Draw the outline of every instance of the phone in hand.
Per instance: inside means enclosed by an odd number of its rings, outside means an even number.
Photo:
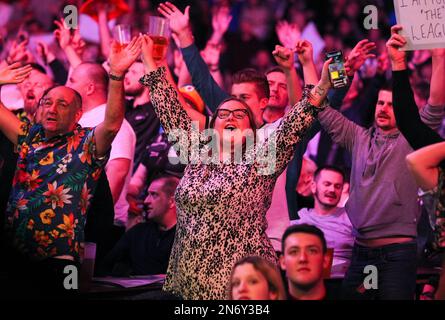
[[[332,85],[334,89],[345,87],[348,83],[348,78],[344,64],[344,59],[343,55],[341,51],[334,51],[326,54],[326,59],[332,58],[332,62],[329,65],[329,74]]]

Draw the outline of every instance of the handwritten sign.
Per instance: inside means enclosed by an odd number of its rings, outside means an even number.
[[[402,50],[412,50],[438,48],[445,48],[445,0],[394,0],[394,6],[396,14],[397,23],[403,26],[401,33],[407,40],[407,45],[402,48]]]

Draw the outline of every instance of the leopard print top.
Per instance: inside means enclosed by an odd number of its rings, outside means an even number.
[[[266,213],[270,205],[275,181],[291,159],[294,145],[299,142],[305,131],[313,122],[318,112],[326,105],[326,100],[319,109],[311,105],[307,99],[309,88],[305,87],[305,96],[283,119],[282,124],[276,129],[275,143],[268,144],[268,140],[262,143],[263,153],[272,147],[276,148],[276,165],[274,170],[265,174],[260,163],[255,161],[247,161],[249,154],[242,163],[216,164],[204,164],[199,162],[187,166],[175,194],[177,213],[177,227],[164,289],[187,299],[224,299],[232,267],[237,260],[249,255],[259,255],[277,264],[277,256],[265,232],[267,226]],[[165,68],[161,67],[141,78],[140,82],[149,88],[151,100],[164,129],[168,133],[177,128],[191,133],[191,120],[178,101],[176,91],[165,79]],[[178,144],[190,148],[188,141],[180,140]]]

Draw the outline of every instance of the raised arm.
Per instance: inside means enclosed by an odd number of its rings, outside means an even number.
[[[221,44],[224,35],[228,29],[232,18],[229,7],[223,6],[215,9],[212,15],[212,25],[213,31],[208,43]]]
[[[412,148],[416,150],[430,144],[438,142],[442,140],[438,134],[423,122],[414,99],[414,95],[409,80],[406,59],[406,53],[397,49],[406,44],[406,39],[398,33],[403,27],[396,25],[391,28],[391,37],[387,43],[387,48],[390,59],[393,72],[393,108],[398,128],[409,143]],[[437,80],[444,76],[438,76],[436,72],[434,90],[438,87]],[[441,96],[436,94],[433,98],[433,102],[439,102]],[[445,69],[440,70],[440,66],[437,67],[441,73],[445,72]],[[427,110],[421,112],[424,114]],[[445,67],[443,63],[441,67]]]
[[[184,13],[180,12],[177,7],[167,1],[165,4],[160,4],[158,11],[166,18],[170,21],[170,28],[177,37],[182,54],[185,62],[192,78],[192,83],[200,94],[206,104],[211,109],[212,113],[222,101],[230,95],[220,88],[213,78],[209,70],[198,49],[195,45],[193,36],[189,22],[189,14],[190,6],[187,6]]]
[[[328,59],[324,64],[321,78],[315,86],[306,86],[304,91],[302,100],[292,107],[292,109],[284,116],[282,121],[276,131],[272,133],[264,143],[260,151],[260,157],[257,162],[260,174],[272,174],[280,175],[294,154],[294,146],[303,139],[306,132],[315,120],[318,114],[326,105],[326,99],[327,93],[331,85],[330,83],[327,68],[332,59]],[[267,158],[263,158],[266,154]]]
[[[440,163],[445,159],[445,142],[441,142],[431,145],[427,146],[416,151],[408,155],[406,158],[407,163],[410,170],[413,174],[418,184],[424,191],[432,189],[437,186],[438,182],[438,178],[439,172],[438,168]]]
[[[229,7],[224,6],[214,9],[212,15],[212,26],[213,30],[212,34],[210,38],[207,42],[205,49],[201,53],[202,56],[207,65],[212,76],[219,87],[224,88],[224,83],[222,74],[219,68],[219,61],[222,45],[224,35],[228,29],[232,18]]]
[[[166,77],[166,71],[165,66],[158,67],[154,60],[152,55],[153,45],[151,38],[145,35],[142,39],[142,56],[146,74],[139,80],[143,85],[149,87],[150,97],[156,113],[166,133],[178,136],[180,146],[183,147],[188,151],[189,145],[187,140],[192,127],[192,121],[186,112],[182,107],[176,90],[173,85],[169,83]]]
[[[299,79],[296,71],[294,65],[294,52],[287,48],[277,45],[276,44],[275,49],[272,53],[277,63],[284,71],[286,77],[286,81],[288,89],[288,96],[290,105],[294,105],[300,100],[302,95],[302,91]]]
[[[166,74],[166,78],[167,80],[175,90],[179,101],[182,107],[186,112],[192,121],[197,121],[199,124],[199,129],[200,131],[205,129],[206,121],[206,116],[202,113],[196,110],[187,103],[182,94],[179,93],[178,87],[174,80],[167,63],[167,59],[163,59],[161,62],[156,65],[160,66],[164,66],[165,68]]]
[[[18,142],[18,136],[23,133],[21,127],[21,123],[19,119],[9,110],[8,110],[0,100],[0,129],[11,142],[16,146]],[[21,67],[21,63],[17,62],[10,65],[0,69],[0,87],[6,84],[16,84],[21,82],[28,77],[32,69],[30,65],[28,65]]]
[[[111,36],[110,31],[108,27],[108,7],[109,5],[105,3],[98,3],[97,5],[98,21],[99,32],[100,44],[102,54],[104,57],[108,57],[110,52],[110,45],[112,37]]]
[[[428,100],[428,104],[432,106],[438,107],[443,109],[445,105],[445,49],[441,48],[431,49],[432,59],[432,73],[430,87],[430,95]]]
[[[83,62],[81,58],[76,51],[73,45],[70,30],[65,24],[64,20],[62,18],[61,21],[56,20],[54,22],[58,28],[54,31],[54,35],[58,41],[61,48],[64,52],[68,60],[70,65],[73,69]]]
[[[122,49],[116,42],[113,42],[110,51],[109,61],[110,69],[110,78],[108,90],[107,104],[106,108],[104,121],[97,126],[95,130],[96,146],[96,156],[101,157],[105,155],[109,151],[111,144],[119,130],[123,121],[125,112],[124,101],[125,96],[123,82],[125,74],[128,69],[138,57],[141,51],[141,37],[133,39],[128,46]]]

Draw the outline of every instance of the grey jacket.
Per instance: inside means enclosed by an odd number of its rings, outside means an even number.
[[[408,170],[405,160],[406,155],[413,151],[404,137],[400,132],[389,135],[382,134],[380,129],[374,126],[368,129],[358,126],[330,107],[319,114],[319,121],[335,142],[348,149],[352,156],[351,183],[350,196],[346,205],[346,209],[354,229],[354,235],[359,239],[369,239],[393,236],[416,236],[416,230],[417,220],[420,214],[420,208],[417,201],[417,187],[414,179]],[[423,122],[436,131],[439,127],[443,114],[443,108],[432,107],[427,105],[420,113]]]

